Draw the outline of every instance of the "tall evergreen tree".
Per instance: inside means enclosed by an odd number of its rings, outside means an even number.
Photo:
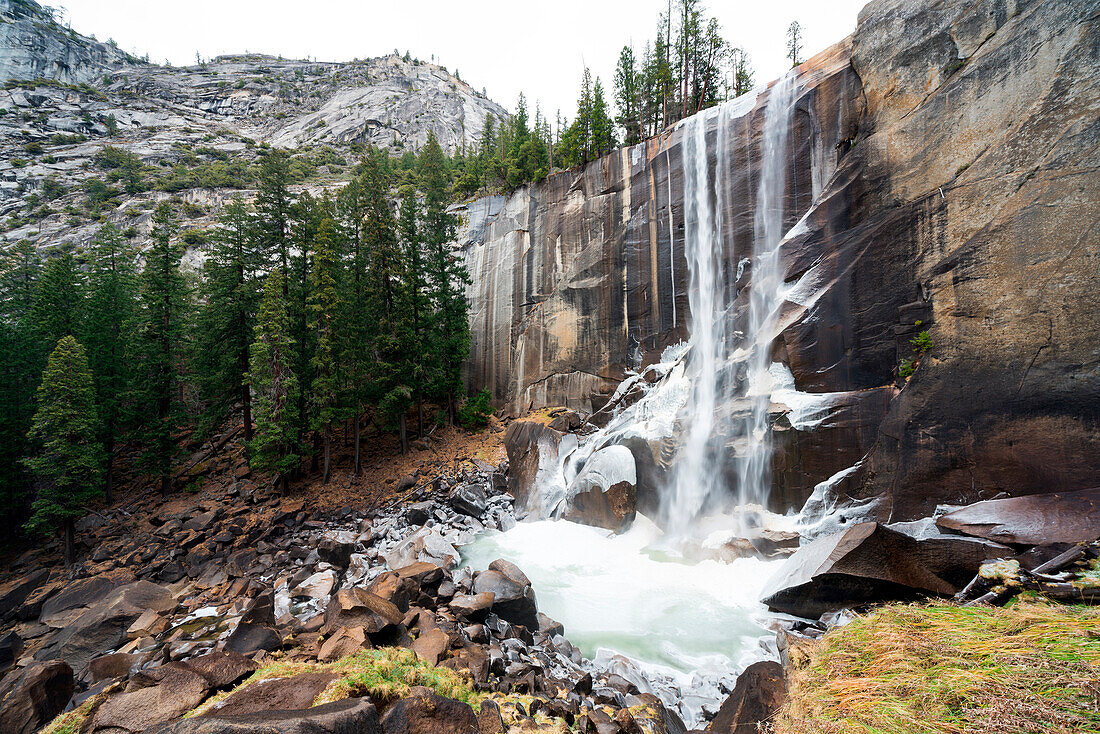
[[[203,423],[206,430],[218,426],[227,419],[234,404],[241,405],[243,438],[246,446],[252,439],[251,391],[245,381],[249,366],[249,353],[259,298],[260,274],[266,264],[266,258],[257,234],[256,220],[246,204],[235,197],[223,210],[204,266],[206,303],[199,315],[196,343],[198,379],[206,407]]]
[[[51,351],[61,337],[81,333],[79,320],[83,312],[83,277],[70,250],[66,249],[46,262],[37,285],[32,306],[31,319],[35,329],[40,333],[47,349]]]
[[[137,251],[113,224],[107,223],[100,229],[91,245],[87,311],[83,340],[86,344],[90,367],[94,376],[102,444],[105,452],[104,488],[107,504],[113,503],[114,473],[114,454],[127,419],[127,398],[132,392],[134,373],[134,331],[137,313],[138,279],[136,269]]]
[[[601,80],[596,78],[592,92],[591,123],[590,142],[589,146],[592,158],[597,158],[610,152],[616,145],[613,122],[610,117]]]
[[[310,286],[308,301],[309,318],[315,346],[312,357],[313,378],[311,394],[311,429],[321,434],[323,446],[322,484],[327,484],[330,476],[332,427],[338,418],[341,383],[336,327],[336,321],[340,308],[336,233],[334,222],[326,216],[320,220],[312,255],[313,263],[309,274]]]
[[[298,469],[301,460],[299,437],[299,385],[294,369],[294,351],[290,333],[290,320],[287,308],[287,300],[282,291],[285,278],[277,267],[265,280],[250,352],[250,368],[248,380],[254,394],[256,430],[250,449],[250,465],[257,471],[275,472],[280,488],[285,492],[290,473]]]
[[[64,557],[69,566],[75,561],[75,519],[86,513],[85,505],[99,496],[102,459],[102,450],[98,441],[94,383],[84,348],[72,335],[62,337],[50,355],[37,393],[38,405],[29,434],[38,449],[25,462],[35,478],[37,491],[27,529],[33,532],[40,532],[60,524],[64,532]]]
[[[802,50],[802,31],[800,23],[796,20],[791,22],[786,32],[787,46],[787,58],[790,59],[792,67],[797,66],[802,62],[801,56]]]
[[[282,286],[284,296],[289,295],[289,284],[285,279],[290,275],[291,224],[293,200],[288,188],[290,178],[289,157],[283,150],[273,149],[261,158],[258,188],[255,203],[258,214],[257,222],[260,241],[265,251],[273,257],[284,278]]]
[[[45,360],[41,339],[33,323],[32,312],[41,272],[41,262],[36,249],[30,242],[22,241],[0,252],[0,502],[0,520],[17,519],[21,524],[28,508],[29,480],[21,458],[27,454],[27,435],[34,412],[35,394]]]
[[[632,48],[628,44],[621,51],[616,70],[614,84],[616,103],[619,110],[618,122],[625,132],[625,145],[633,145],[641,140],[642,117],[640,107],[642,90],[637,66]]]
[[[427,281],[435,312],[435,333],[431,335],[427,348],[431,351],[432,361],[436,368],[435,393],[446,406],[450,421],[454,421],[457,397],[462,393],[461,366],[468,356],[469,344],[468,305],[464,291],[469,279],[464,262],[451,251],[458,219],[447,210],[448,203],[444,155],[434,134],[430,132],[420,159],[420,172],[424,198],[424,214],[422,222],[422,235],[427,255]]]
[[[188,285],[180,266],[183,248],[173,240],[178,230],[173,211],[169,204],[161,203],[153,215],[152,245],[146,253],[146,263],[141,277],[139,347],[143,360],[143,373],[139,387],[146,410],[146,417],[141,427],[141,433],[146,445],[145,462],[148,470],[158,477],[162,496],[167,496],[171,489],[173,460],[177,449],[174,436],[182,411],[179,395],[190,297]]]
[[[419,206],[415,190],[410,186],[403,189],[398,228],[406,269],[403,300],[407,307],[408,328],[411,332],[410,339],[413,346],[409,358],[410,379],[413,399],[417,407],[417,424],[418,436],[424,436],[424,402],[426,381],[428,374],[425,358],[427,347],[425,340],[428,333],[431,305],[426,279],[425,262],[419,219]]]

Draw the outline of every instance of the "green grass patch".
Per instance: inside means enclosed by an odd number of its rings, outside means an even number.
[[[1100,731],[1100,609],[1084,606],[1063,606],[1025,595],[1006,608],[944,604],[887,605],[827,634],[807,651],[790,676],[790,698],[772,727],[775,734],[843,733],[892,734],[1008,734]]]

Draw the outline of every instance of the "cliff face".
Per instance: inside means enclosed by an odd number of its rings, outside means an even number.
[[[32,0],[0,0],[0,82],[15,79],[46,79],[69,84],[77,84],[89,81],[106,70],[131,64],[133,60],[114,46],[98,42],[61,27],[55,22],[51,13]]]
[[[1087,486],[1100,471],[1100,328],[1094,319],[1100,299],[1100,200],[1097,60],[1098,2],[933,2],[929,0],[880,0],[865,7],[853,37],[798,68],[799,95],[790,132],[784,261],[792,295],[784,310],[775,356],[790,367],[799,391],[830,394],[827,415],[813,431],[791,429],[777,405],[775,474],[781,500],[797,505],[814,485],[867,457],[839,488],[857,498],[886,498],[867,506],[879,518],[901,520],[930,514],[935,504]],[[689,318],[684,245],[680,129],[514,193],[470,203],[463,243],[473,279],[471,384],[488,386],[511,413],[551,403],[597,409],[627,368],[653,361],[665,345],[683,339]],[[736,143],[722,165],[730,190],[744,192],[726,215],[721,247],[731,274],[749,252],[764,95],[744,114],[708,117],[708,125],[727,124]],[[914,354],[908,340],[927,329],[935,344],[905,385],[896,381],[898,363]]]

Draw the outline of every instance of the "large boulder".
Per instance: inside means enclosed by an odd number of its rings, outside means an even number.
[[[0,619],[6,619],[10,616],[13,616],[15,612],[33,592],[49,579],[50,573],[48,569],[39,569],[31,573],[20,577],[0,587]]]
[[[491,568],[476,575],[472,589],[474,596],[489,593],[493,594],[491,611],[508,622],[526,627],[531,632],[539,629],[535,596],[529,580],[513,566],[498,563],[498,569]],[[479,597],[482,601],[488,597]]]
[[[63,659],[70,664],[78,676],[83,674],[92,659],[119,647],[126,641],[126,632],[135,620],[148,609],[159,613],[173,610],[177,602],[166,588],[147,581],[138,581],[115,588],[97,601],[93,602],[75,618],[67,622],[51,643],[36,652],[35,658],[39,660]]]
[[[0,683],[0,732],[7,734],[31,734],[50,721],[63,710],[75,690],[73,670],[65,661],[54,660],[49,662],[32,664],[23,670],[10,672]]]
[[[457,565],[460,556],[458,551],[434,528],[422,527],[407,537],[384,557],[391,569],[402,568],[418,562],[434,563],[444,568],[452,568]]]
[[[633,521],[636,514],[636,491],[637,476],[634,458],[629,448],[615,445],[596,450],[588,459],[581,472],[568,487],[568,498],[558,514],[565,519],[579,523],[617,531],[627,528]]]
[[[352,698],[309,708],[294,710],[267,711],[235,716],[224,716],[214,712],[148,730],[147,734],[377,734],[380,730],[376,709],[368,698]]]
[[[472,708],[465,703],[444,697],[425,687],[413,687],[409,696],[394,703],[386,712],[381,721],[382,731],[386,734],[479,734],[478,719]]]
[[[847,530],[820,538],[801,548],[791,556],[768,582],[763,595],[764,603],[774,610],[810,618],[848,606],[892,599],[912,599],[924,594],[951,595],[957,587],[941,577],[926,565],[918,540],[872,522],[855,525]]]
[[[241,716],[263,712],[302,709],[309,708],[318,695],[336,678],[336,674],[328,672],[300,673],[291,677],[266,679],[241,688],[209,711],[207,715],[221,718]]]
[[[1100,538],[1100,487],[1080,491],[989,500],[975,503],[939,517],[936,522],[940,527],[1003,543],[1022,545],[1048,545],[1058,543],[1088,542]]]
[[[140,677],[136,677],[126,692],[111,696],[99,708],[94,716],[90,730],[92,734],[139,734],[149,727],[178,719],[203,701],[211,689],[207,680],[200,674],[180,663],[170,663],[142,673]]]
[[[252,600],[236,626],[224,642],[223,647],[226,652],[248,655],[261,650],[272,651],[279,649],[282,645],[282,639],[275,627],[274,596],[272,590],[266,590]]]
[[[375,642],[382,643],[390,640],[399,635],[402,629],[403,614],[395,604],[361,588],[345,588],[337,591],[326,608],[322,632],[329,635],[342,627],[349,628],[359,627]]]
[[[212,689],[221,690],[230,688],[241,681],[260,667],[254,660],[243,655],[230,652],[214,651],[183,662],[183,665],[204,677]]]
[[[564,434],[536,421],[530,420],[519,420],[511,423],[506,430],[504,441],[509,463],[509,491],[515,499],[517,508],[532,509],[532,505],[537,499],[537,492],[533,492],[540,472],[555,472],[559,456],[576,447],[578,438],[571,434]]]
[[[782,665],[772,661],[760,661],[750,665],[738,676],[734,689],[723,703],[715,717],[706,728],[707,734],[755,734],[759,731],[758,724],[768,721],[783,703],[786,697],[786,684]]]

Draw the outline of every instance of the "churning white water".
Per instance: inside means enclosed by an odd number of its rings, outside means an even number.
[[[517,563],[532,580],[540,610],[564,624],[567,638],[597,663],[615,653],[628,658],[654,681],[663,678],[673,685],[654,685],[653,691],[678,707],[690,727],[700,725],[702,701],[714,706],[722,697],[716,681],[761,656],[761,589],[777,564],[747,557],[726,563],[716,560],[688,561],[685,546],[705,550],[715,537],[725,542],[766,520],[772,454],[768,413],[774,392],[785,389],[797,397],[787,370],[771,363],[771,348],[786,290],[778,249],[784,233],[788,128],[797,91],[793,73],[772,86],[766,102],[758,184],[753,202],[732,201],[732,149],[750,129],[744,118],[757,101],[750,95],[682,121],[684,257],[688,267],[689,343],[668,348],[658,363],[623,382],[612,402],[634,389],[643,396],[616,412],[604,429],[580,439],[567,435],[555,460],[540,468],[529,510],[534,518],[555,517],[569,501],[588,461],[599,451],[634,438],[677,446],[665,486],[659,487],[659,529],[642,516],[622,535],[561,521],[538,520],[520,524],[506,533],[486,533],[462,550],[467,564],[481,569],[498,556]],[[732,253],[724,241],[725,218],[751,204],[754,211],[752,253]],[[732,284],[750,267],[749,294],[734,294]],[[813,419],[811,405],[801,408],[805,422]]]
[[[462,550],[464,562],[482,570],[495,558],[505,558],[519,565],[532,581],[539,610],[563,624],[567,639],[598,664],[614,655],[624,655],[653,683],[652,691],[680,710],[690,726],[701,721],[700,705],[721,699],[717,683],[761,656],[760,639],[767,632],[759,623],[767,610],[757,601],[763,583],[775,568],[775,563],[747,557],[727,564],[713,559],[690,564],[652,549],[662,534],[651,522],[640,516],[630,530],[620,535],[566,521],[539,521],[520,523],[507,532],[488,532]]]

